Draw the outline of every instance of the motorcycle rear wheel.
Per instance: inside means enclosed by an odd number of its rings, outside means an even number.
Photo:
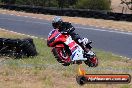
[[[52,50],[53,54],[59,63],[60,63],[64,66],[69,66],[71,62],[70,56],[68,54],[65,50],[64,48],[53,48]]]

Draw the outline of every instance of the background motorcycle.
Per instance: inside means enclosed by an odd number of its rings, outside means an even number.
[[[78,58],[83,58],[87,60],[83,60],[85,64],[89,66],[90,67],[96,67],[98,64],[98,59],[95,54],[91,49],[92,47],[89,45],[93,42],[89,42],[86,46],[86,50],[87,48],[88,52],[85,52],[82,48],[82,47],[77,44],[71,37],[70,35],[66,34],[65,35],[60,33],[58,30],[53,30],[49,33],[47,41],[47,45],[50,47],[52,47],[52,50],[53,54],[59,63],[60,63],[64,66],[70,66],[68,65],[78,63],[72,60]],[[82,60],[77,61],[80,63],[81,62],[82,64]]]

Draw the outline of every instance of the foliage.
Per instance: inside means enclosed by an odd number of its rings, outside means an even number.
[[[16,0],[1,0],[1,2],[8,4],[15,4]]]
[[[110,9],[110,0],[0,0],[2,2],[6,4],[11,4],[26,5],[39,6],[48,7],[52,7],[67,8],[77,8],[86,9],[90,9],[99,10],[97,9],[102,10],[106,10]]]
[[[79,0],[76,6],[77,8],[86,9],[100,10],[109,10],[110,8],[110,0]]]

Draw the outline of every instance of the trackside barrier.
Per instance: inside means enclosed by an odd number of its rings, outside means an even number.
[[[35,46],[32,38],[18,39],[3,38],[0,38],[0,56],[6,56],[18,58],[26,57],[35,56],[37,55],[36,47]]]
[[[132,22],[132,14],[130,14],[116,13],[108,11],[104,11],[84,9],[79,9],[63,8],[47,7],[36,6],[22,5],[0,5],[0,8],[14,10],[20,11],[24,11],[34,13],[48,14],[53,15],[67,16],[78,17],[94,18],[99,19],[115,20],[118,21],[128,21]]]

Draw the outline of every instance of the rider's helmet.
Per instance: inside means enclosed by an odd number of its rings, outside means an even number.
[[[63,21],[61,18],[62,17],[56,16],[55,16],[52,21],[52,25],[54,29],[59,29],[59,28],[61,25]]]

